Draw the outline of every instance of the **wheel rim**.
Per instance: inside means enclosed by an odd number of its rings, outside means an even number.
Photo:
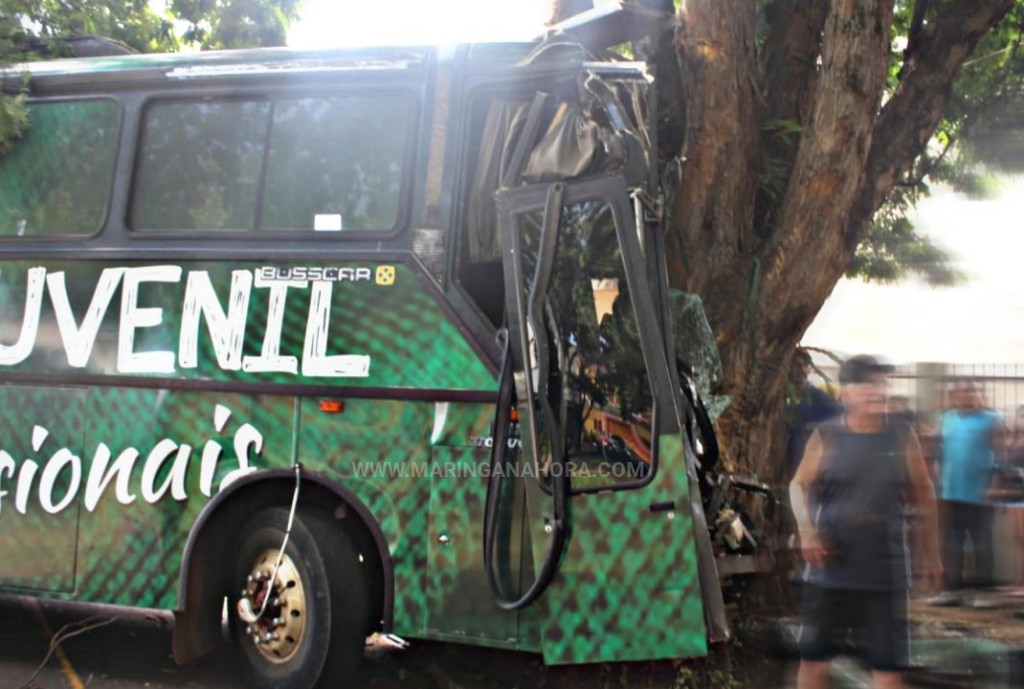
[[[305,630],[307,606],[303,582],[292,560],[286,553],[283,557],[274,582],[270,581],[280,550],[270,549],[262,552],[253,563],[241,593],[241,597],[249,599],[252,610],[259,611],[264,604],[264,600],[269,597],[264,614],[255,622],[247,623],[239,618],[241,625],[259,653],[270,662],[283,663],[291,659],[299,648]]]

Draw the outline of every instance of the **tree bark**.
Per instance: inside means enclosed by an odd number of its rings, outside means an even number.
[[[785,380],[793,350],[853,258],[856,246],[894,185],[923,151],[940,121],[961,65],[984,35],[1008,12],[1014,0],[951,0],[916,32],[896,89],[882,105],[890,63],[893,0],[777,0],[768,6],[764,47],[758,55],[754,4],[744,0],[691,0],[686,2],[677,36],[686,119],[682,184],[674,201],[669,246],[669,267],[672,284],[701,295],[717,338],[725,371],[724,389],[733,399],[719,423],[728,461],[767,479],[780,479],[784,453],[778,441]],[[777,194],[766,193],[765,170],[779,174]],[[787,143],[777,135],[782,119],[796,141]]]
[[[736,305],[746,304],[757,245],[753,219],[757,188],[756,167],[759,138],[759,88],[755,40],[756,18],[755,4],[745,0],[694,0],[688,2],[676,40],[680,58],[686,128],[683,153],[685,161],[681,186],[674,203],[669,270],[675,285],[700,295],[709,304],[729,304],[729,308],[708,309],[711,324],[726,356],[732,351],[728,345],[741,340],[746,315]],[[726,372],[738,372],[735,366],[725,365]]]

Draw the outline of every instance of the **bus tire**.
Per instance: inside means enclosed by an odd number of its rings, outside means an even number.
[[[299,511],[296,515],[274,588],[269,582],[287,527],[289,510],[271,507],[256,514],[243,530],[236,558],[232,583],[236,590],[229,597],[231,635],[242,670],[252,689],[313,689],[317,687],[339,687],[349,680],[355,672],[363,655],[368,604],[366,585],[357,554],[341,529],[335,528],[328,519],[314,512]],[[257,623],[247,624],[239,615],[237,606],[244,593],[253,609],[258,611],[265,596],[272,596],[264,615]]]

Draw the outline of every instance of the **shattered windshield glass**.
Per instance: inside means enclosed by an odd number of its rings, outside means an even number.
[[[672,289],[669,296],[674,327],[675,349],[678,359],[688,365],[692,371],[697,390],[705,402],[710,417],[715,420],[728,404],[729,396],[715,395],[711,391],[718,389],[723,379],[722,364],[716,342],[701,301],[700,297],[694,294]]]

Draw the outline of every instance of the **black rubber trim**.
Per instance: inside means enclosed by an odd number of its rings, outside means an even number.
[[[70,375],[64,372],[46,373],[30,373],[4,372],[0,385],[43,385],[51,387],[120,387],[205,392],[223,392],[288,396],[324,396],[349,399],[387,399],[405,401],[492,403],[496,400],[497,392],[480,390],[455,390],[428,388],[400,388],[364,387],[322,384],[286,383],[263,381],[223,381],[203,379],[163,378],[156,377],[144,378],[129,376],[93,374],[87,375]]]

